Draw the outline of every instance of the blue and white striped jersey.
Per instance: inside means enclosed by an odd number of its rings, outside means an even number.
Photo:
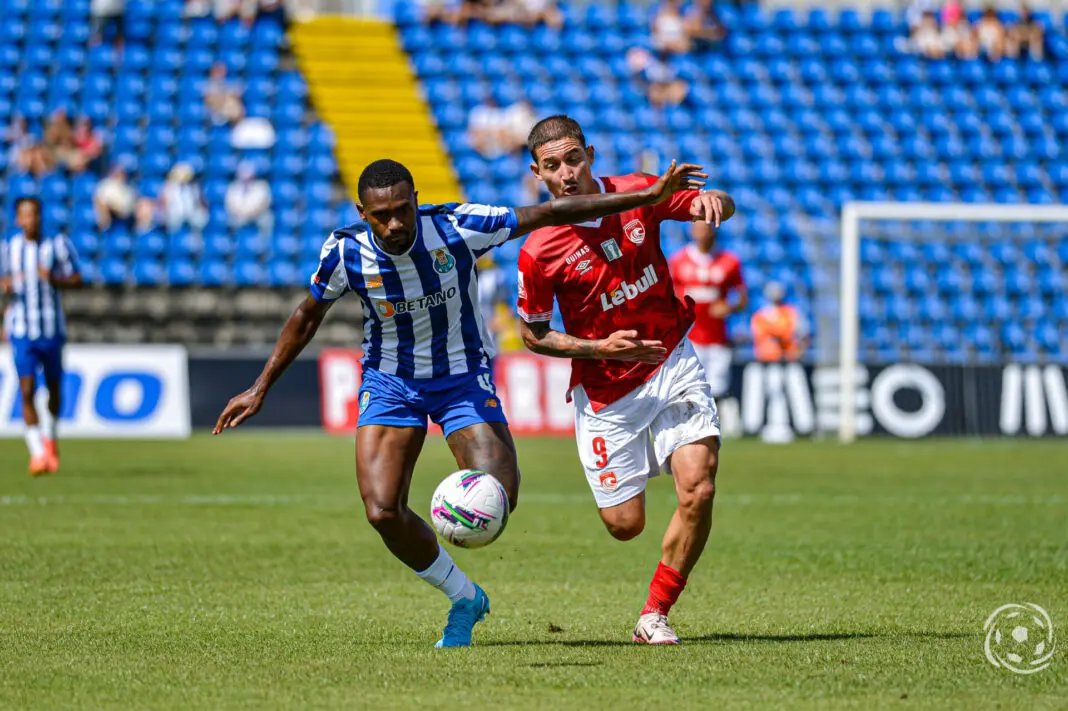
[[[21,231],[0,246],[0,276],[11,279],[14,297],[5,318],[9,337],[13,340],[64,340],[66,336],[66,324],[59,291],[41,276],[41,270],[63,277],[73,276],[79,270],[75,251],[67,236],[42,237],[37,241],[28,240]]]
[[[334,231],[323,247],[318,271],[311,279],[311,293],[320,301],[336,300],[351,290],[364,301],[364,367],[411,379],[425,379],[474,372],[487,366],[495,348],[480,311],[475,261],[488,250],[509,240],[519,224],[512,208],[453,203],[420,206],[416,240],[405,255],[390,255],[378,246],[367,223],[359,222]]]

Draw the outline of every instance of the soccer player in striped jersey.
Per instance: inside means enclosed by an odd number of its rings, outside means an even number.
[[[475,261],[490,249],[541,227],[576,223],[667,200],[675,191],[703,184],[699,166],[675,165],[640,191],[566,197],[529,207],[512,208],[470,204],[418,205],[413,177],[403,165],[389,159],[371,163],[359,177],[358,192],[362,221],[334,231],[322,248],[320,266],[311,281],[311,293],[288,320],[259,379],[250,389],[232,399],[219,418],[214,433],[239,425],[259,410],[270,387],[310,341],[332,304],[349,291],[361,299],[364,308],[363,379],[358,398],[360,414],[356,438],[357,479],[368,519],[391,552],[429,584],[447,594],[452,604],[439,646],[468,646],[474,625],[489,611],[489,598],[453,562],[428,525],[407,506],[410,481],[426,435],[427,417],[441,426],[459,467],[489,471],[505,486],[513,510],[518,500],[519,474],[515,448],[488,369],[494,348],[479,309]]]
[[[5,321],[13,351],[22,399],[23,415],[26,426],[25,436],[30,455],[29,473],[34,476],[57,471],[59,466],[56,429],[61,410],[62,355],[66,336],[65,320],[59,289],[81,286],[82,281],[74,250],[69,240],[63,235],[44,237],[41,228],[41,204],[36,198],[24,197],[16,200],[16,224],[21,230],[0,247],[0,290],[11,299]],[[46,433],[42,431],[34,399],[39,371],[43,372],[49,395],[48,407],[51,414]]]

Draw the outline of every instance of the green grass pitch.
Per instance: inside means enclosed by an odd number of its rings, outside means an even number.
[[[1006,709],[1068,708],[1068,442],[1046,442],[802,443],[776,448],[755,441],[729,442],[723,450],[713,537],[671,619],[686,642],[679,648],[636,647],[629,640],[673,505],[669,479],[651,482],[649,526],[641,538],[625,544],[612,541],[599,522],[570,440],[526,440],[519,443],[524,480],[520,506],[503,537],[487,550],[454,552],[456,559],[491,595],[494,612],[476,630],[476,646],[465,650],[434,650],[448,602],[390,557],[365,521],[355,483],[351,441],[314,436],[235,433],[180,442],[67,442],[63,473],[40,481],[27,478],[21,441],[0,442],[0,707],[24,709],[332,708],[671,709],[781,708]],[[1025,678],[994,668],[984,659],[982,626],[989,612],[1008,602],[1034,602],[1048,609],[1061,640],[1051,668]],[[437,438],[425,448],[411,497],[416,510],[426,510],[435,483],[456,466]]]

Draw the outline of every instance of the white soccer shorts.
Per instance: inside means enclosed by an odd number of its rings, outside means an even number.
[[[730,390],[730,372],[732,360],[732,351],[729,346],[721,345],[693,345],[698,358],[705,369],[713,397],[721,398]]]
[[[643,493],[649,479],[664,470],[672,453],[679,448],[707,437],[720,435],[718,414],[703,367],[690,341],[684,338],[650,380],[595,414],[582,387],[576,387],[573,394],[575,404],[576,436],[580,459],[599,509],[615,506]]]

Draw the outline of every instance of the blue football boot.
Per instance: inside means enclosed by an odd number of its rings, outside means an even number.
[[[436,643],[435,648],[471,646],[472,632],[475,624],[483,620],[486,614],[490,612],[490,600],[481,587],[473,583],[475,590],[475,597],[471,599],[464,598],[452,604],[443,633],[442,638]]]

